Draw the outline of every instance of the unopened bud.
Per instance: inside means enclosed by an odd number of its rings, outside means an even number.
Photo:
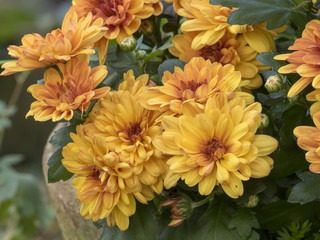
[[[128,37],[126,38],[121,42],[120,47],[123,51],[128,52],[132,51],[136,48],[137,44],[137,43],[136,39]]]
[[[299,95],[296,95],[292,97],[288,97],[289,102],[292,104],[294,104],[298,102],[299,100]]]
[[[281,76],[279,75],[273,75],[269,77],[268,78],[264,86],[267,90],[269,93],[273,93],[277,92],[282,89],[283,85],[283,80]]]
[[[193,210],[191,202],[187,199],[183,197],[179,198],[172,198],[168,199],[161,203],[161,206],[170,206],[171,208],[171,217],[172,221],[170,222],[168,226],[173,227],[175,227],[181,224],[185,220],[189,219],[191,217]]]
[[[136,52],[136,56],[137,60],[141,60],[144,59],[147,53],[145,50],[137,50]]]
[[[248,201],[245,205],[244,203],[244,207],[251,208],[256,207],[258,205],[259,201],[259,197],[256,195],[251,195],[250,197],[249,195]]]
[[[268,115],[262,113],[261,116],[261,122],[259,128],[260,129],[267,128],[269,125],[270,121]]]

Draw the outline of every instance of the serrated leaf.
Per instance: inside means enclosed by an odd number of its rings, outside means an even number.
[[[317,213],[314,209],[319,209],[320,203],[308,203],[304,205],[296,204],[289,203],[285,201],[278,201],[264,206],[257,212],[256,216],[262,229],[268,229],[271,233],[281,229],[283,227],[289,226],[292,221],[298,222],[302,222],[309,219],[311,220]]]
[[[53,145],[62,147],[66,145],[68,143],[72,141],[70,134],[71,132],[75,133],[77,124],[76,123],[72,123],[69,125],[58,129],[51,138],[49,142]]]
[[[231,229],[235,228],[237,233],[242,240],[244,240],[249,239],[249,238],[253,232],[252,228],[256,228],[257,229],[259,228],[259,224],[256,218],[254,213],[249,209],[247,208],[242,208],[244,209],[240,209],[233,215],[231,220],[228,226]]]
[[[209,207],[209,208],[203,215],[199,220],[191,234],[187,240],[208,240],[206,239],[214,240],[229,239],[236,240],[240,240],[240,238],[237,234],[235,230],[229,230],[228,226],[230,219],[230,215],[227,210],[228,210],[228,206],[224,202],[220,202]]]
[[[16,193],[18,189],[19,184],[19,180],[17,175],[16,172],[10,169],[0,170],[0,205],[5,201],[9,199],[13,198]]]
[[[278,61],[273,58],[278,55],[279,55],[279,53],[273,52],[263,52],[256,56],[256,60],[257,60],[267,66],[271,66],[273,71],[277,72],[279,68],[285,65],[285,62],[281,61]]]
[[[126,231],[122,231],[117,227],[105,227],[101,236],[100,240],[131,240],[156,240],[159,233],[159,229],[158,224],[155,218],[155,214],[156,210],[154,206],[148,205],[137,204],[137,208],[135,214],[130,217],[130,222],[129,227]]]
[[[284,25],[288,25],[292,12],[297,11],[294,7],[295,7],[291,0],[234,0],[212,0],[211,3],[215,5],[221,5],[225,6],[238,8],[237,10],[233,11],[230,15],[228,19],[228,24],[237,24],[241,25],[245,24],[252,25],[258,24],[264,22],[266,22],[267,29],[272,29],[280,27]]]
[[[48,163],[48,181],[49,183],[53,183],[61,180],[65,181],[69,179],[73,176],[73,173],[68,172],[67,170],[62,164],[61,160],[63,159],[62,152],[62,148],[59,148],[56,152],[52,154],[52,155],[49,159],[47,165]]]
[[[307,171],[308,172],[298,173],[297,175],[302,181],[294,186],[289,196],[288,201],[288,202],[295,203],[305,204],[306,203],[311,202],[320,198],[320,175]]]
[[[186,63],[180,60],[176,59],[168,59],[167,61],[166,59],[163,63],[159,65],[158,70],[158,74],[161,80],[165,71],[168,71],[172,73],[174,72],[174,69],[176,66],[181,68],[182,69],[183,69]]]

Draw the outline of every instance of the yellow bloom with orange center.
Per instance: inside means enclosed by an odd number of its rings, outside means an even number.
[[[76,11],[81,17],[85,17],[88,13],[92,13],[94,19],[103,18],[104,26],[108,28],[104,36],[108,39],[116,39],[119,44],[122,40],[127,37],[132,37],[132,34],[136,32],[139,28],[141,23],[141,19],[145,19],[153,15],[159,15],[162,11],[163,6],[159,0],[91,0],[74,0],[74,6],[70,7],[70,11]]]
[[[320,20],[311,20],[306,26],[302,34],[302,37],[296,40],[293,45],[288,48],[288,50],[294,50],[294,52],[286,54],[282,54],[275,57],[275,59],[280,60],[286,60],[289,64],[279,68],[278,72],[283,74],[294,73],[298,73],[301,77],[290,89],[288,93],[288,97],[293,97],[299,93],[304,89],[311,83],[315,89],[320,89],[320,62],[319,64],[320,56],[320,42],[319,38],[320,30]]]
[[[187,102],[195,100],[198,104],[204,104],[210,96],[214,95],[218,92],[232,93],[235,89],[239,87],[241,79],[241,73],[235,70],[234,66],[230,64],[224,66],[218,62],[211,63],[211,61],[200,57],[196,58],[193,58],[189,63],[185,65],[184,70],[176,66],[172,74],[168,71],[165,72],[162,80],[163,86],[152,87],[140,96],[140,102],[147,108],[153,110],[159,110],[162,112],[182,114],[182,105]]]
[[[218,5],[213,5],[206,1],[200,1],[192,0],[188,6],[187,10],[191,13],[187,17],[187,21],[182,24],[181,27],[182,32],[195,32],[197,33],[192,42],[192,48],[197,50],[207,45],[213,45],[223,37],[227,31],[228,31],[234,34],[242,34],[247,43],[257,52],[268,52],[275,49],[275,44],[273,38],[278,36],[275,33],[285,29],[283,27],[278,29],[271,30],[267,30],[265,24],[263,23],[251,26],[247,25],[231,25],[226,22],[231,12],[237,9],[226,7]]]
[[[310,171],[316,173],[320,173],[320,139],[320,112],[318,112],[313,115],[313,119],[315,126],[316,127],[308,126],[299,126],[294,129],[294,135],[298,138],[297,142],[298,146],[307,152],[305,156],[307,161],[311,163],[309,167]]]
[[[248,45],[243,36],[237,36],[227,32],[219,41],[212,45],[205,46],[197,50],[192,49],[191,45],[196,33],[192,32],[188,32],[183,34],[174,36],[172,42],[175,46],[169,49],[170,53],[178,57],[181,61],[189,62],[194,57],[202,57],[206,60],[208,59],[212,62],[220,62],[222,65],[231,64],[235,66],[235,70],[241,72],[242,80],[240,85],[250,89],[254,89],[259,88],[262,84],[262,79],[258,73],[269,68],[267,67],[255,59],[255,58],[258,53]]]
[[[154,145],[165,154],[173,155],[167,162],[169,169],[164,181],[165,187],[169,189],[175,185],[179,179],[184,180],[187,185],[191,187],[198,185],[198,190],[201,195],[209,195],[217,185],[222,187],[226,194],[233,198],[237,198],[243,194],[243,186],[242,181],[246,181],[252,178],[260,178],[268,175],[273,165],[273,161],[268,155],[275,151],[278,145],[277,141],[272,137],[265,135],[255,135],[261,120],[260,114],[261,112],[261,106],[258,102],[247,106],[243,98],[235,96],[234,98],[229,100],[225,93],[221,93],[209,98],[204,108],[201,108],[193,102],[189,102],[183,106],[183,115],[178,117],[168,116],[163,117],[162,124],[165,132],[154,140]]]
[[[28,90],[37,101],[32,103],[29,111],[25,117],[34,116],[35,120],[40,121],[46,121],[50,119],[55,122],[62,119],[69,120],[74,116],[74,110],[79,109],[82,113],[89,106],[92,100],[100,98],[106,95],[109,91],[111,87],[103,87],[98,89],[94,89],[103,81],[107,74],[106,66],[99,66],[92,69],[88,66],[88,62],[81,60],[78,58],[74,58],[65,64],[59,62],[57,65],[62,74],[53,68],[47,70],[44,75],[45,84],[35,84],[30,86]]]
[[[0,75],[9,75],[18,72],[41,68],[59,63],[65,62],[78,55],[91,55],[95,52],[92,48],[94,43],[101,39],[105,33],[106,29],[103,25],[103,19],[97,19],[93,21],[92,14],[89,14],[84,18],[79,19],[76,13],[67,13],[64,19],[63,24],[61,29],[57,29],[47,34],[45,38],[38,34],[28,34],[23,37],[21,46],[15,46],[11,45],[8,49],[11,56],[18,59],[17,61],[7,62],[1,66],[5,69]]]
[[[63,150],[63,164],[69,171],[77,174],[73,183],[77,190],[77,195],[82,203],[81,214],[87,218],[91,218],[95,221],[106,217],[109,226],[117,225],[122,230],[126,230],[129,225],[129,217],[135,213],[136,198],[141,203],[145,204],[154,197],[154,192],[161,193],[163,186],[162,176],[166,168],[161,152],[155,149],[152,143],[153,139],[162,133],[162,129],[156,121],[158,113],[146,110],[138,103],[137,98],[140,92],[144,88],[148,78],[144,75],[135,80],[131,71],[125,75],[125,80],[120,86],[120,90],[110,93],[95,105],[85,124],[77,127],[77,135],[72,134],[73,143],[69,143]]]

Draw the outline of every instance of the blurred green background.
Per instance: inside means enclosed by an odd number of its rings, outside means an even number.
[[[43,78],[43,70],[34,70],[21,85],[17,84],[23,76],[18,74],[0,78],[0,239],[62,239],[59,229],[55,220],[55,214],[48,197],[42,172],[41,160],[44,146],[50,133],[56,124],[49,122],[36,122],[33,118],[25,119],[25,116],[34,100],[31,95],[26,91],[27,87]],[[48,32],[60,26],[64,16],[71,4],[71,0],[0,0],[0,61],[10,59],[7,53],[7,46],[12,45],[20,45],[22,36],[29,33],[39,33],[44,36]]]

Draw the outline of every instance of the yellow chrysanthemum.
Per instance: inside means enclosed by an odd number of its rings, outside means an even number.
[[[290,73],[298,73],[301,77],[290,89],[288,93],[288,97],[293,97],[299,93],[304,89],[311,83],[314,88],[320,89],[320,62],[319,64],[320,56],[320,37],[319,39],[320,31],[320,20],[312,20],[307,24],[305,29],[302,34],[302,37],[296,40],[294,44],[287,49],[296,51],[286,54],[279,55],[274,58],[280,60],[285,60],[290,63],[278,69],[279,73],[287,74]]]
[[[242,181],[246,181],[250,178],[260,178],[268,175],[273,165],[273,160],[267,156],[277,149],[278,142],[273,138],[266,135],[255,135],[261,120],[261,106],[258,102],[247,106],[243,98],[238,97],[228,100],[226,93],[221,93],[209,98],[204,109],[201,108],[193,102],[189,102],[183,106],[183,115],[178,117],[166,116],[162,119],[162,125],[164,129],[162,136],[157,137],[154,141],[155,146],[164,153],[174,155],[166,162],[169,167],[169,171],[165,178],[164,184],[166,188],[170,188],[174,186],[180,178],[190,187],[198,185],[200,195],[209,195],[217,185],[220,185],[227,194],[233,198],[237,198],[243,194],[243,186]]]
[[[86,123],[77,128],[77,135],[72,134],[73,143],[69,143],[63,150],[63,164],[69,171],[77,174],[73,183],[77,190],[77,195],[82,203],[81,214],[87,218],[91,218],[95,221],[106,217],[109,226],[117,225],[122,230],[126,230],[129,225],[129,218],[135,211],[136,199],[145,204],[154,197],[154,192],[161,193],[163,186],[162,176],[166,168],[161,152],[155,149],[152,143],[153,139],[162,133],[162,129],[156,121],[159,113],[144,109],[137,100],[138,95],[142,92],[148,79],[146,74],[135,80],[131,71],[124,75],[125,80],[120,86],[120,90],[110,93],[95,105]]]
[[[211,63],[211,61],[199,57],[197,58],[193,58],[189,63],[185,65],[184,70],[183,70],[176,66],[173,74],[167,71],[164,74],[162,81],[164,85],[150,88],[140,96],[140,102],[147,108],[153,110],[158,110],[169,113],[170,112],[180,114],[182,110],[182,105],[186,102],[193,100],[200,104],[203,104],[207,101],[208,97],[214,95],[218,92],[232,93],[237,87],[238,89],[241,79],[241,73],[234,70],[234,66],[230,64],[223,66],[219,63]],[[248,96],[253,98],[249,93]]]
[[[181,61],[189,62],[194,57],[202,57],[206,60],[208,59],[212,62],[220,62],[222,65],[231,64],[235,66],[235,70],[241,72],[242,80],[240,85],[250,89],[254,89],[259,88],[262,84],[262,80],[258,72],[269,69],[255,59],[255,58],[258,53],[248,45],[243,36],[237,36],[227,32],[219,41],[212,45],[205,46],[197,50],[193,50],[191,47],[191,43],[196,35],[194,32],[190,32],[175,36],[172,41],[175,46],[169,49],[170,53],[178,57]]]
[[[181,16],[188,18],[194,18],[193,12],[191,11],[189,11],[189,7],[192,1],[195,1],[193,0],[163,0],[168,3],[173,3],[173,6],[176,13]],[[209,2],[209,0],[196,0],[198,1]]]
[[[70,11],[76,11],[80,16],[85,17],[88,13],[92,13],[94,19],[99,18],[103,18],[104,26],[108,28],[105,34],[105,38],[110,39],[116,39],[119,44],[124,38],[129,37],[139,29],[141,23],[141,19],[145,19],[149,17],[154,14],[159,15],[162,11],[162,3],[158,0],[89,0],[74,0],[74,6],[70,7]]]
[[[88,107],[93,99],[97,99],[106,95],[109,91],[111,87],[104,87],[97,89],[95,89],[104,79],[108,73],[105,66],[99,66],[92,69],[88,66],[88,62],[75,58],[65,64],[61,63],[56,64],[63,75],[59,74],[58,71],[53,68],[47,70],[44,75],[45,84],[35,84],[30,86],[28,90],[37,101],[31,104],[30,110],[25,117],[34,116],[35,120],[40,121],[45,121],[51,119],[54,121],[58,121],[62,119],[69,120],[73,117],[73,111],[78,109],[82,112]]]
[[[213,45],[223,37],[227,31],[228,31],[234,34],[242,34],[247,43],[257,52],[268,52],[275,49],[275,44],[273,38],[277,36],[276,32],[283,30],[283,28],[271,30],[267,30],[264,23],[251,26],[247,25],[231,25],[226,22],[231,12],[235,10],[235,9],[218,5],[213,5],[206,1],[200,1],[192,0],[187,9],[190,13],[187,17],[187,21],[182,24],[181,27],[182,32],[195,32],[197,33],[192,42],[192,48],[197,50],[207,45]]]
[[[69,13],[65,16],[62,27],[63,28],[54,30],[50,33],[47,34],[45,38],[37,34],[31,34],[25,35],[22,39],[22,46],[9,46],[8,50],[10,55],[15,58],[18,58],[18,61],[8,62],[1,66],[5,69],[0,75],[9,75],[18,72],[41,68],[63,62],[68,61],[73,57],[80,55],[91,55],[95,52],[92,48],[94,43],[101,39],[107,29],[103,25],[103,19],[96,19],[94,22],[90,13],[84,18],[79,19],[76,13]]]
[[[320,112],[313,114],[313,119],[315,126],[316,127],[306,126],[299,126],[294,129],[294,135],[298,138],[297,142],[299,147],[306,151],[307,151],[306,156],[306,160],[311,164],[309,167],[310,171],[316,173],[320,173],[320,139]]]

